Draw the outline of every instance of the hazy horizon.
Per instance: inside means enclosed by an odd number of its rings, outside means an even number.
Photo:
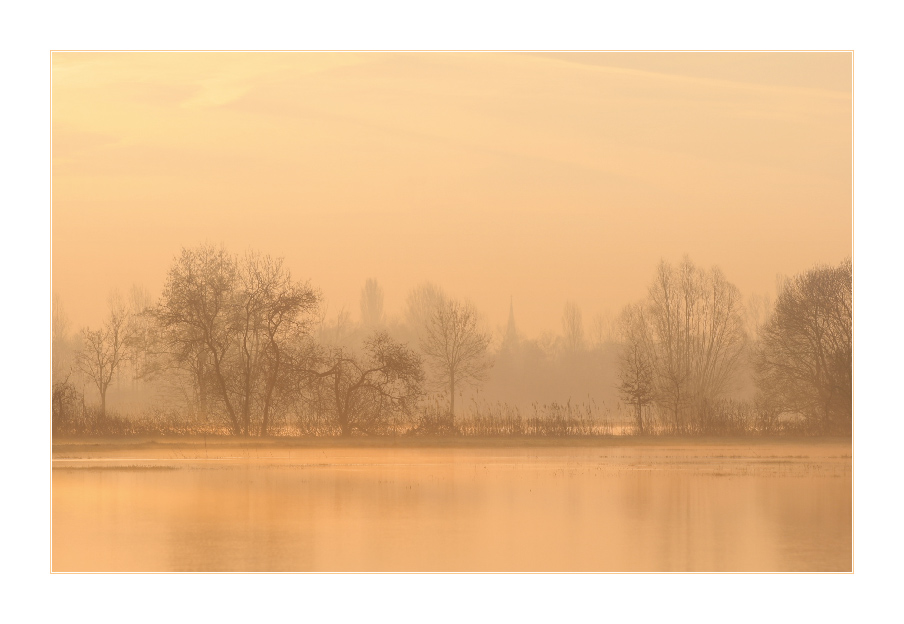
[[[853,570],[852,53],[78,53],[52,54],[52,283],[55,321],[51,347],[52,571],[413,572],[847,572]]]
[[[240,253],[251,248],[284,258],[295,276],[321,289],[332,315],[344,306],[357,319],[360,290],[367,278],[376,278],[384,289],[387,315],[401,314],[408,290],[427,279],[475,302],[492,328],[505,324],[512,298],[519,330],[531,336],[560,329],[563,303],[573,300],[583,311],[585,321],[643,298],[661,257],[674,263],[687,254],[701,267],[717,265],[744,294],[774,294],[776,274],[793,275],[818,263],[835,264],[851,254],[851,53],[94,53],[54,52],[52,58],[53,116],[53,290],[61,299],[73,330],[100,321],[110,289],[140,284],[156,296],[179,249],[207,241]]]

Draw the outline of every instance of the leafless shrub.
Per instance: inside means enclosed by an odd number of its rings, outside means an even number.
[[[76,387],[66,379],[53,385],[52,392],[52,431],[54,435],[71,433],[80,428],[84,419],[84,399],[82,393],[78,391]]]

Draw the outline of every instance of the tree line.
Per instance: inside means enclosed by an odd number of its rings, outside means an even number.
[[[155,305],[140,309],[114,298],[102,327],[83,329],[75,360],[75,369],[96,388],[100,403],[95,419],[107,420],[106,398],[110,384],[126,363],[131,364],[136,377],[146,380],[177,378],[188,390],[188,400],[201,420],[213,419],[235,436],[265,436],[271,434],[274,421],[294,412],[311,412],[326,420],[342,435],[383,433],[394,420],[414,417],[416,406],[426,393],[426,366],[432,371],[431,379],[448,391],[447,419],[454,419],[456,392],[464,385],[481,381],[491,364],[487,351],[491,337],[480,326],[474,305],[445,296],[439,290],[420,292],[413,302],[414,313],[419,316],[419,350],[399,342],[379,327],[382,314],[382,289],[371,279],[362,292],[362,317],[373,329],[354,346],[314,337],[322,295],[308,283],[295,280],[281,259],[253,252],[240,257],[220,247],[205,245],[181,251],[168,272],[162,294]],[[75,395],[67,379],[54,384],[55,415],[65,418],[64,400]]]
[[[775,306],[764,323],[755,328],[752,336],[745,329],[744,309],[739,291],[715,268],[705,271],[686,259],[676,266],[661,262],[645,300],[625,308],[620,319],[619,390],[626,404],[631,405],[636,429],[641,434],[657,421],[672,433],[718,433],[734,410],[742,409],[759,430],[770,431],[793,416],[799,430],[822,433],[850,433],[852,429],[853,271],[850,258],[837,267],[819,265],[782,283]],[[727,398],[743,367],[751,367],[756,391],[752,399],[740,406]]]
[[[491,379],[529,380],[529,365],[553,347],[520,337],[511,313],[508,326],[495,341],[472,302],[447,296],[439,287],[425,282],[408,293],[403,323],[389,324],[383,310],[383,292],[376,280],[368,279],[361,291],[361,323],[355,327],[344,309],[331,322],[320,290],[294,277],[281,259],[255,252],[238,255],[211,244],[183,249],[170,266],[160,298],[134,293],[129,302],[113,296],[101,326],[81,329],[71,359],[65,358],[65,316],[54,306],[52,421],[54,433],[127,431],[122,416],[108,413],[107,392],[117,378],[127,377],[177,396],[179,408],[166,411],[169,421],[205,423],[209,430],[244,437],[295,434],[333,435],[430,434],[589,434],[613,431],[591,396],[585,404],[573,404],[569,397],[534,408],[534,418],[522,418],[519,407],[502,403],[482,407],[473,399],[466,417],[456,401],[468,387],[478,394]],[[634,434],[728,433],[727,423],[743,421],[748,432],[771,433],[786,430],[826,433],[851,431],[852,267],[850,260],[838,267],[818,267],[786,281],[765,320],[752,328],[740,293],[718,269],[703,270],[687,259],[676,266],[661,262],[644,300],[626,307],[598,346],[598,353],[610,353],[615,379],[604,383],[618,393]],[[555,339],[556,364],[566,376],[594,375],[579,307],[569,302],[562,313],[562,335]],[[755,394],[737,399],[744,376],[754,379]],[[99,404],[88,406],[84,391],[93,390]]]

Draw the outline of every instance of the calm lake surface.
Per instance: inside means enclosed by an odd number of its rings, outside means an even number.
[[[67,571],[852,571],[852,474],[850,441],[801,443],[668,443],[484,448],[304,448],[155,445],[151,448],[54,446],[52,480],[52,571]]]

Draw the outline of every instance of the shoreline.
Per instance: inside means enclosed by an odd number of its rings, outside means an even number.
[[[70,437],[52,440],[52,452],[95,451],[127,449],[193,449],[209,447],[245,449],[322,448],[487,448],[622,447],[656,447],[680,445],[689,447],[736,446],[777,446],[788,445],[827,446],[850,445],[853,452],[852,436],[783,436],[777,437],[707,436],[603,436],[535,437],[526,436],[490,437],[451,436],[447,437],[354,437],[350,438],[330,437],[291,438],[279,437],[255,438],[239,438],[227,436],[137,436],[133,437]]]

